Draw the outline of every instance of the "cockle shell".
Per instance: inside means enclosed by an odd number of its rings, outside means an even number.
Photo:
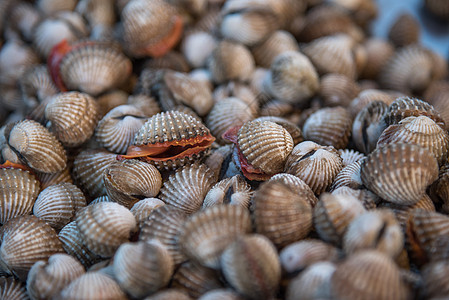
[[[27,280],[27,290],[32,299],[49,299],[58,295],[60,291],[61,291],[74,280],[85,273],[84,267],[78,260],[67,254],[54,254],[48,258],[48,262],[42,261],[36,262],[31,268]]]
[[[46,222],[57,230],[59,230],[74,219],[77,212],[82,208],[86,206],[86,200],[81,190],[76,185],[69,183],[62,183],[54,185],[48,187],[41,192],[37,198],[33,208],[33,214]]]
[[[150,117],[156,114],[161,112],[161,109],[159,104],[156,100],[156,99],[150,96],[143,94],[133,94],[128,97],[128,99],[127,104],[131,105],[138,109],[139,109],[141,115],[142,114],[146,116],[146,117]]]
[[[179,240],[182,250],[187,257],[207,267],[218,269],[220,256],[226,247],[239,236],[251,232],[251,226],[250,215],[246,208],[232,205],[218,205],[203,210],[193,215],[186,222],[180,235]]]
[[[94,253],[103,257],[111,257],[119,246],[123,243],[128,241],[132,232],[136,229],[136,220],[130,211],[124,207],[114,202],[105,202],[87,206],[78,213],[76,217],[76,225],[80,232],[87,247]]]
[[[359,215],[365,212],[365,209],[360,201],[355,197],[348,195],[337,195],[325,193],[320,196],[320,200],[314,208],[313,213],[313,223],[315,229],[322,240],[333,243],[335,245],[340,247],[342,243],[344,235],[350,223]]]
[[[18,280],[17,280],[12,277],[0,277],[0,295],[3,299],[7,299],[26,300],[30,299],[26,287],[26,285]]]
[[[303,141],[304,140],[302,132],[300,128],[294,123],[285,118],[273,116],[264,116],[254,119],[254,121],[269,121],[277,124],[280,125],[289,132],[292,138],[295,145]]]
[[[331,194],[338,195],[348,195],[357,198],[362,204],[366,210],[372,210],[376,208],[378,203],[382,200],[375,194],[362,186],[358,188],[353,188],[346,186],[341,186],[331,191]]]
[[[97,99],[97,103],[99,107],[99,118],[103,118],[109,111],[118,106],[127,104],[128,98],[128,93],[122,90],[113,90],[109,92],[107,92],[96,98]]]
[[[36,1],[36,3],[40,11],[47,15],[52,15],[55,13],[62,11],[72,11],[75,9],[77,1],[73,0],[62,1],[58,0],[40,0]]]
[[[302,197],[309,203],[311,207],[314,207],[318,201],[318,199],[314,193],[308,185],[302,180],[298,177],[291,174],[283,173],[279,173],[271,177],[269,181],[273,181],[282,183],[289,186],[290,190],[294,191],[295,194]]]
[[[130,210],[133,214],[140,229],[142,229],[142,227],[144,223],[152,213],[155,209],[165,205],[165,203],[161,200],[157,198],[146,198],[141,200],[134,204]]]
[[[353,79],[341,74],[328,73],[322,77],[320,83],[319,94],[323,101],[325,106],[338,106],[347,107],[352,101],[359,93],[360,89],[357,83]]]
[[[38,180],[30,172],[19,169],[10,169],[2,168],[0,171],[0,223],[3,224],[9,220],[18,216],[30,214],[35,201],[39,194],[40,190],[40,185]]]
[[[447,164],[440,168],[439,173],[438,179],[432,184],[430,190],[430,194],[432,198],[436,203],[440,202],[442,205],[441,210],[446,213],[449,212],[449,165]]]
[[[257,93],[251,85],[244,83],[236,81],[232,81],[220,85],[215,88],[213,92],[213,97],[216,103],[220,102],[225,99],[234,97],[239,99],[245,103],[247,107],[254,115],[258,115],[259,105],[259,101]],[[258,71],[256,69],[255,73]]]
[[[255,234],[239,237],[231,244],[224,251],[221,257],[221,265],[224,276],[229,283],[240,293],[251,299],[260,299],[275,294],[279,284],[281,275],[281,268],[277,252],[273,244],[264,236]],[[248,265],[248,261],[254,262]]]
[[[42,260],[47,260],[52,254],[64,252],[62,246],[55,231],[45,222],[32,215],[30,216],[23,216],[12,219],[8,221],[1,227],[0,234],[0,240],[1,244],[0,251],[0,263],[2,272],[16,276],[21,280],[25,281],[29,271],[35,262]]]
[[[433,81],[426,90],[424,94],[423,93],[423,98],[435,108],[441,116],[444,121],[446,125],[445,128],[448,129],[449,119],[449,109],[445,105],[448,98],[449,86],[449,82],[445,80],[440,80],[438,81]]]
[[[348,109],[349,109],[353,118],[356,118],[359,112],[364,108],[370,103],[375,101],[379,101],[384,102],[387,106],[391,104],[396,98],[395,94],[388,93],[381,90],[375,89],[369,88],[371,89],[362,90],[358,95],[350,104]]]
[[[348,110],[340,106],[336,107],[329,107],[320,109],[309,116],[303,127],[303,134],[305,139],[312,141],[324,146],[332,146],[337,149],[344,148],[346,147],[348,143],[352,125],[352,120]]]
[[[137,298],[141,298],[153,293],[167,285],[172,275],[174,267],[173,260],[165,247],[157,241],[152,241],[148,242],[124,243],[118,248],[114,256],[113,263],[113,269],[115,278],[122,289],[133,297]]]
[[[103,181],[106,188],[106,192],[110,199],[130,209],[137,202],[142,199],[150,197],[154,197],[158,194],[162,184],[162,178],[160,173],[154,166],[138,160],[125,160],[111,163],[105,170],[103,174]]]
[[[383,39],[377,38],[368,38],[362,45],[365,50],[367,56],[366,61],[365,67],[359,77],[370,79],[376,79],[381,71],[384,67],[390,58],[395,52],[394,46],[388,41]]]
[[[192,300],[192,298],[188,296],[188,294],[178,289],[173,288],[167,289],[166,289],[153,294],[143,299],[146,300]]]
[[[235,291],[231,289],[214,289],[216,290],[211,290],[203,294],[198,300],[242,300],[245,298],[239,294]]]
[[[11,86],[15,86],[17,81],[24,73],[26,69],[32,65],[39,63],[39,60],[34,50],[19,39],[11,39],[2,45],[0,52],[0,84],[5,85]]]
[[[445,297],[449,292],[449,285],[447,277],[447,272],[449,272],[449,264],[447,260],[443,261],[434,262],[427,264],[421,269],[422,280],[423,280],[421,292],[421,296],[431,299],[441,299]]]
[[[408,144],[389,144],[372,152],[362,164],[361,169],[361,176],[363,184],[370,190],[374,192],[382,198],[390,202],[406,205],[411,205],[417,202],[424,194],[428,186],[438,178],[438,163],[435,157],[424,148],[416,145]]]
[[[98,40],[104,39],[111,38],[113,34],[113,28],[117,18],[115,11],[115,4],[107,1],[89,0],[83,0],[78,2],[75,10],[82,14],[87,21],[91,29],[91,37]]]
[[[225,146],[220,146],[211,150],[211,151],[205,158],[203,163],[210,168],[213,173],[215,178],[219,179],[224,177],[224,173],[228,170],[229,164],[234,164],[232,161],[231,156],[233,149],[231,145],[223,145]],[[240,172],[237,170],[237,175]]]
[[[191,214],[200,209],[203,203],[204,199],[210,188],[216,181],[211,170],[205,164],[193,164],[177,170],[175,174],[172,174],[164,184],[161,189],[159,198],[167,204],[172,205],[181,209],[188,214]]]
[[[110,277],[99,272],[87,272],[73,281],[61,291],[59,299],[76,300],[76,299],[95,300],[126,300],[127,297],[118,284]]]
[[[173,50],[168,52],[164,56],[160,57],[154,57],[150,60],[146,60],[143,65],[145,68],[162,69],[169,69],[174,71],[187,73],[187,72],[191,71],[191,67],[190,67],[188,62],[182,53]]]
[[[365,155],[355,150],[351,149],[340,149],[338,150],[340,155],[343,160],[343,163],[344,167],[345,167],[353,163],[361,160],[365,158]]]
[[[215,37],[210,33],[203,31],[195,31],[185,35],[182,42],[181,49],[182,47],[182,52],[190,65],[195,68],[200,68],[206,66],[207,59],[217,45],[217,41]]]
[[[5,136],[8,145],[11,149],[19,154],[21,162],[38,171],[48,173],[54,173],[62,170],[66,167],[67,159],[66,153],[60,142],[56,139],[54,135],[48,131],[45,127],[34,121],[30,120],[23,120],[10,127],[5,130]],[[3,157],[17,163],[19,163],[6,156],[3,150]]]
[[[256,64],[264,68],[269,68],[272,63],[277,56],[284,52],[289,51],[299,51],[299,48],[295,39],[289,32],[282,30],[277,30],[267,37],[267,39],[261,43],[251,48],[252,53],[254,57]]]
[[[371,250],[353,254],[337,267],[332,277],[331,282],[332,298],[362,299],[408,299],[408,291],[400,276],[400,272],[394,261],[386,255],[376,251]]]
[[[41,15],[39,11],[30,3],[18,3],[9,9],[8,9],[6,21],[6,25],[5,32],[13,31],[12,35],[16,34],[21,36],[26,41],[31,41],[33,31],[36,25],[41,19]]]
[[[281,248],[306,237],[312,229],[312,207],[304,196],[297,193],[287,185],[279,181],[274,181],[270,180],[259,187],[255,193],[252,208],[251,206],[253,221],[256,232],[269,238],[277,248]]]
[[[145,242],[154,239],[159,240],[167,249],[173,259],[174,264],[177,265],[185,261],[186,259],[185,255],[181,252],[179,241],[179,237],[184,225],[184,224],[188,217],[188,215],[180,209],[170,205],[164,205],[153,210],[146,220],[143,222],[139,236],[139,240]]]
[[[397,47],[403,47],[409,45],[414,44],[419,42],[420,34],[420,28],[418,20],[417,21],[413,15],[407,13],[403,13],[397,17],[390,29],[388,35],[389,40]]]
[[[45,109],[45,118],[50,131],[54,134],[63,145],[69,147],[75,147],[80,145],[89,139],[93,133],[98,121],[98,106],[95,100],[87,94],[78,92],[67,92],[55,95],[48,103]]]
[[[239,205],[245,207],[249,207],[249,206],[253,193],[250,186],[241,175],[236,175],[230,178],[226,178],[216,184],[212,187],[210,189],[204,198],[203,207],[204,208],[216,205],[226,204],[235,205]]]

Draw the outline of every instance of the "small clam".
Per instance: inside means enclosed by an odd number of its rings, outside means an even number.
[[[220,256],[227,246],[239,236],[251,232],[251,226],[250,215],[246,208],[232,205],[218,205],[203,210],[192,215],[186,222],[180,234],[179,241],[182,250],[186,256],[203,265],[211,268],[218,269]]]
[[[256,64],[260,66],[265,68],[269,68],[272,63],[277,56],[284,52],[289,51],[299,51],[299,48],[295,39],[289,32],[282,30],[278,30],[269,35],[266,40],[259,44],[254,46],[251,50],[253,54]]]
[[[344,186],[355,189],[359,189],[363,188],[363,184],[360,175],[361,166],[363,160],[360,160],[346,166],[338,173],[333,182],[330,188],[330,192],[332,192],[336,189]]]
[[[302,197],[309,203],[311,207],[314,207],[318,201],[318,199],[314,193],[308,185],[302,180],[298,177],[291,174],[284,173],[280,173],[271,177],[269,181],[274,181],[279,182],[285,184],[298,196]]]
[[[64,146],[71,147],[79,146],[89,139],[93,133],[98,121],[98,106],[95,100],[87,94],[78,92],[68,92],[55,95],[47,104],[45,110],[45,118],[47,121],[47,126],[49,129],[58,139]]]
[[[237,292],[230,289],[214,289],[216,290],[211,290],[203,294],[198,300],[243,300],[244,298],[239,294]]]
[[[255,299],[268,298],[276,293],[280,281],[281,273],[281,268],[278,255],[276,249],[269,239],[261,235],[254,235],[240,236],[224,250],[221,259],[221,266],[225,278],[238,292],[251,299]]]
[[[160,57],[154,57],[150,60],[146,60],[143,66],[144,68],[163,69],[167,69],[179,72],[187,73],[187,72],[191,71],[191,67],[190,67],[188,62],[184,56],[184,55],[176,51],[168,51],[164,56]]]
[[[152,213],[155,209],[165,205],[165,203],[161,200],[157,198],[146,198],[141,200],[134,204],[130,210],[133,214],[140,229],[142,229],[142,227],[144,223]]]
[[[425,265],[421,270],[422,280],[423,281],[422,286],[421,295],[423,298],[434,299],[444,299],[449,293],[449,284],[447,274],[449,271],[449,263],[446,259],[446,261],[442,261],[430,263]]]
[[[20,35],[20,39],[21,38],[26,41],[31,41],[34,28],[41,18],[42,17],[40,11],[36,9],[31,3],[20,2],[8,9],[5,25],[6,24],[5,33],[9,31],[9,34],[14,35],[15,34]],[[15,33],[11,34],[11,31]]]
[[[143,94],[133,94],[128,97],[128,99],[127,104],[131,105],[136,108],[140,111],[139,115],[141,114],[147,117],[147,118],[161,112],[161,109],[159,104],[154,97]],[[143,121],[142,125],[145,123]]]
[[[385,92],[381,90],[370,88],[371,89],[362,90],[358,95],[350,104],[348,109],[349,109],[353,118],[356,118],[359,112],[364,108],[370,103],[375,101],[379,101],[384,102],[388,106],[395,100],[398,95]]]
[[[1,272],[17,276],[20,280],[25,281],[29,271],[35,262],[42,260],[46,260],[52,255],[56,253],[62,253],[63,249],[56,233],[53,228],[45,222],[32,215],[30,216],[23,216],[12,219],[8,221],[1,227],[0,236],[0,252]]]
[[[370,79],[374,79],[378,77],[381,71],[384,67],[390,58],[395,52],[394,46],[388,41],[383,39],[377,38],[368,38],[362,45],[366,51],[367,57],[367,61],[365,67],[359,77]]]
[[[224,84],[222,84],[216,87],[213,92],[213,97],[216,103],[220,102],[227,98],[231,98],[235,97],[244,102],[253,115],[257,115],[259,108],[259,96],[257,91],[249,84],[244,83],[236,81],[231,81]],[[258,71],[256,69],[255,73]]]
[[[420,28],[418,20],[412,15],[407,13],[403,13],[397,17],[395,21],[391,27],[388,36],[389,40],[397,47],[403,47],[409,45],[414,44],[419,42],[420,34]]]
[[[109,111],[118,106],[127,104],[128,98],[128,93],[122,90],[112,90],[112,91],[104,93],[96,98],[97,99],[97,103],[99,107],[99,118],[103,118]]]
[[[424,148],[416,145],[408,144],[389,144],[372,152],[362,164],[361,169],[361,176],[363,184],[369,189],[382,198],[390,202],[406,205],[411,205],[417,202],[424,194],[428,186],[438,178],[438,163],[435,157]]]
[[[2,298],[7,299],[26,300],[30,299],[29,297],[29,293],[27,292],[26,285],[18,280],[17,280],[12,277],[0,277],[0,294]]]
[[[438,179],[433,183],[430,189],[430,194],[432,198],[436,203],[440,202],[442,206],[441,208],[443,212],[447,213],[449,210],[449,165],[447,164],[440,168]]]
[[[274,181],[270,180],[260,186],[254,195],[252,210],[253,222],[255,226],[255,231],[267,237],[279,248],[283,247],[306,237],[312,229],[312,208],[305,197],[295,192],[290,186],[279,181]]]
[[[37,198],[33,208],[33,214],[39,218],[45,221],[50,225],[57,230],[59,230],[75,218],[75,214],[82,208],[86,206],[86,200],[81,190],[76,185],[69,183],[59,183],[61,184],[51,185],[42,191]]]
[[[249,207],[250,201],[253,193],[250,186],[244,179],[241,175],[236,175],[230,178],[226,178],[216,184],[209,190],[204,199],[203,208],[222,204],[239,205],[245,207]]]
[[[192,298],[188,296],[188,294],[178,289],[172,288],[168,289],[166,289],[153,294],[152,295],[145,298],[143,299],[146,300],[192,300]]]
[[[138,157],[147,162],[154,164],[159,168],[172,169],[187,163],[203,154],[211,146],[215,139],[210,133],[208,129],[197,119],[185,113],[177,111],[170,111],[157,114],[150,118],[141,128],[136,134],[132,145],[128,148],[127,155],[122,155],[118,158],[136,158]]]
[[[302,132],[300,128],[293,122],[285,118],[273,116],[263,116],[255,119],[257,121],[269,121],[277,124],[280,125],[289,132],[292,138],[295,145],[303,141],[304,140]]]
[[[345,167],[353,163],[364,159],[365,157],[365,155],[355,150],[351,149],[339,149],[339,153],[342,159],[343,159],[343,163],[344,167]]]
[[[87,206],[78,213],[76,217],[76,225],[87,247],[94,253],[103,257],[111,257],[119,246],[130,238],[131,233],[136,229],[136,220],[130,211],[124,207],[114,202],[104,202]]]
[[[320,83],[319,94],[323,101],[325,106],[340,106],[347,107],[351,102],[359,93],[359,87],[357,83],[352,79],[342,74],[328,73],[322,77]]]
[[[167,285],[172,275],[174,267],[173,260],[165,247],[157,241],[153,242],[124,243],[118,248],[114,256],[113,265],[114,276],[122,289],[133,297],[138,298],[142,298],[151,294],[163,287]]]
[[[357,188],[359,189],[349,187],[347,186],[341,186],[331,191],[331,194],[338,195],[344,195],[342,196],[348,195],[356,198],[362,203],[363,207],[367,210],[372,210],[376,208],[378,203],[382,200],[377,196],[377,195],[370,191],[365,188]]]
[[[182,45],[182,52],[190,65],[193,67],[198,68],[205,67],[208,57],[216,47],[218,42],[215,37],[210,33],[203,31],[195,31],[188,34],[183,38]]]
[[[60,291],[61,291],[74,280],[85,273],[84,267],[78,260],[67,254],[54,254],[48,258],[48,262],[42,261],[36,262],[31,268],[27,278],[27,290],[32,299],[49,299],[58,295]]]
[[[91,30],[91,37],[98,40],[110,38],[113,34],[113,28],[117,18],[115,12],[115,4],[108,1],[88,0],[82,0],[77,3],[76,9],[87,21]]]

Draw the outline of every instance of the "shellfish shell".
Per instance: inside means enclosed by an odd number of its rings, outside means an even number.
[[[314,193],[308,185],[302,180],[298,177],[291,174],[283,173],[279,173],[271,177],[269,181],[274,181],[283,183],[287,185],[290,189],[294,191],[296,195],[302,197],[309,203],[311,207],[314,207],[318,201],[318,199]]]
[[[418,20],[417,21],[413,15],[407,13],[403,13],[397,17],[390,29],[388,35],[389,40],[397,47],[403,47],[409,45],[414,44],[419,42],[420,34],[420,26]]]
[[[322,77],[320,83],[319,94],[323,100],[325,106],[338,106],[347,107],[352,101],[360,92],[360,88],[356,82],[352,79],[342,74],[338,74],[328,73]]]
[[[449,287],[446,274],[449,270],[449,265],[447,261],[441,261],[437,262],[431,263],[425,265],[422,269],[422,273],[423,286],[421,292],[422,296],[435,299],[444,298],[449,292]]]
[[[207,32],[203,31],[194,31],[194,32],[187,34],[183,39],[181,47],[184,55],[190,66],[197,68],[201,68],[206,66],[207,59],[217,45],[217,41],[215,37],[211,34]]]
[[[252,53],[254,57],[256,64],[264,68],[269,68],[272,63],[277,56],[284,52],[289,51],[299,51],[299,48],[295,39],[289,32],[282,30],[277,30],[267,37],[267,39],[261,43],[251,48]]]
[[[157,198],[146,198],[141,200],[134,204],[130,210],[133,214],[140,229],[142,229],[142,227],[144,223],[152,213],[155,209],[165,205],[165,203],[161,200]]]
[[[29,299],[29,295],[26,288],[25,284],[17,280],[12,277],[0,277],[0,294],[1,294],[3,298],[8,299],[27,300]]]
[[[377,38],[368,38],[362,45],[364,48],[367,56],[365,66],[360,75],[360,77],[370,79],[376,79],[379,75],[382,69],[383,69],[390,58],[395,52],[394,46],[388,41],[383,39]]]
[[[204,198],[203,207],[204,208],[216,205],[226,204],[235,205],[239,205],[245,207],[249,207],[249,206],[253,193],[250,186],[241,175],[236,175],[230,178],[226,178],[216,184],[212,187],[210,189]]]

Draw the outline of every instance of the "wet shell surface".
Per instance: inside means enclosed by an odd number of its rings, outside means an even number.
[[[134,217],[130,211],[124,207],[114,202],[105,202],[87,206],[76,215],[76,225],[83,238],[86,245],[92,252],[103,257],[111,257],[122,243],[127,242],[132,232],[136,227],[136,222]]]
[[[29,120],[24,120],[17,123],[11,128],[5,132],[5,136],[7,143],[11,150],[18,153],[21,161],[30,167],[44,173],[54,173],[62,170],[66,167],[67,161],[66,153],[60,142],[44,127],[35,121]],[[17,163],[14,158],[10,159],[9,157],[5,156],[5,152],[2,152],[4,158]]]
[[[239,205],[245,207],[249,207],[249,206],[253,193],[250,186],[241,175],[236,175],[230,178],[226,178],[216,184],[212,187],[210,189],[204,198],[203,207],[204,208],[216,205],[226,204],[235,205]]]
[[[56,95],[50,100],[45,109],[45,116],[49,130],[53,133],[64,146],[71,147],[75,147],[80,145],[89,139],[93,133],[98,121],[98,106],[95,100],[87,94],[78,92],[68,92],[66,93],[61,93]]]
[[[390,202],[406,205],[411,205],[420,200],[429,185],[438,178],[438,164],[436,158],[430,153],[420,146],[409,144],[389,144],[372,152],[362,164],[361,171],[362,184],[382,198]]]
[[[0,234],[0,240],[1,244],[0,251],[0,258],[1,272],[16,276],[21,280],[25,281],[29,271],[35,262],[42,260],[46,260],[52,255],[56,253],[62,253],[63,249],[56,233],[47,223],[32,215],[30,216],[23,216],[12,219],[7,222],[2,226]]]
[[[187,257],[203,265],[211,268],[218,269],[220,256],[227,246],[239,236],[251,232],[251,226],[250,215],[246,208],[230,205],[219,205],[208,208],[193,215],[186,222],[181,232],[179,240],[182,250]]]
[[[52,185],[42,191],[37,198],[33,208],[33,214],[46,222],[57,230],[59,230],[74,219],[77,212],[81,209],[86,206],[86,200],[81,190],[76,185],[69,183],[59,183],[61,184]]]
[[[251,235],[238,237],[235,241],[226,248],[221,257],[221,265],[224,276],[229,283],[240,293],[251,299],[259,299],[275,294],[281,277],[281,268],[277,252],[274,246],[269,239],[261,235]],[[248,261],[253,262],[248,264]]]
[[[39,181],[30,172],[19,169],[0,169],[0,223],[2,224],[15,217],[30,214],[35,201],[39,194],[40,188]]]

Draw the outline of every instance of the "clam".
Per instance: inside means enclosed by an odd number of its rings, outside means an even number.
[[[99,107],[99,117],[100,119],[104,117],[109,111],[118,106],[127,104],[128,98],[128,93],[122,90],[112,90],[112,91],[104,93],[96,98],[97,99],[97,103]]]
[[[340,195],[344,196],[346,195],[357,198],[362,204],[365,209],[367,210],[371,210],[375,209],[381,200],[377,195],[363,187],[357,188],[353,188],[346,186],[341,186],[331,191],[331,194],[336,195]]]
[[[26,41],[30,41],[32,38],[33,31],[36,25],[40,20],[42,16],[40,12],[30,3],[25,3],[21,2],[17,3],[9,9],[7,18],[5,31],[12,35],[17,34]]]
[[[28,171],[17,169],[0,168],[0,223],[3,224],[9,220],[18,216],[27,215],[32,212],[32,208],[40,191],[40,185],[38,180]]]
[[[0,84],[4,85],[13,86],[17,83],[17,81],[24,73],[27,68],[35,64],[39,64],[39,60],[34,50],[19,39],[12,39],[1,45],[3,46],[0,51]]]
[[[187,34],[183,39],[181,47],[184,55],[190,66],[197,68],[205,67],[206,65],[208,56],[210,55],[217,45],[217,39],[210,33],[203,31],[194,31]]]
[[[388,41],[383,39],[377,38],[368,38],[362,45],[364,48],[367,55],[367,59],[366,64],[363,70],[360,75],[360,77],[370,79],[376,79],[379,75],[386,64],[390,58],[395,52],[394,46]]]
[[[309,203],[311,207],[314,207],[318,201],[318,200],[314,193],[308,185],[302,180],[298,177],[291,174],[284,173],[280,173],[271,177],[269,181],[273,181],[282,183],[286,185],[298,196],[302,197]]]
[[[421,296],[433,299],[444,298],[449,292],[449,287],[448,280],[446,275],[449,270],[449,264],[447,260],[446,261],[442,261],[430,263],[425,265],[421,270],[422,278],[423,283],[422,284]]]
[[[223,273],[225,278],[238,292],[251,299],[255,299],[268,298],[274,295],[277,290],[280,281],[281,273],[281,268],[277,252],[274,246],[269,239],[261,235],[253,235],[243,236],[239,237],[224,250],[220,260]],[[248,261],[253,262],[248,265]]]
[[[361,178],[364,185],[369,189],[385,200],[398,204],[411,205],[417,202],[424,194],[428,186],[438,178],[438,164],[436,158],[424,148],[416,145],[408,144],[389,144],[372,152],[362,164],[361,169]]]
[[[59,1],[61,0],[38,0],[36,4],[37,4],[37,8],[45,14],[47,15],[51,15],[60,11],[72,11],[75,9],[77,1],[75,0]]]
[[[9,126],[5,131],[5,136],[7,143],[7,148],[9,147],[15,154],[11,157],[5,153],[5,148],[2,152],[4,158],[16,163],[21,162],[38,171],[46,173],[54,173],[62,170],[66,167],[67,159],[66,153],[63,147],[53,134],[48,131],[45,127],[34,121],[30,120],[23,120]],[[21,158],[17,157],[18,154]]]
[[[333,182],[330,188],[330,193],[337,189],[344,186],[354,189],[359,189],[363,188],[363,184],[361,179],[360,174],[361,167],[363,160],[360,160],[346,166],[338,173]]]
[[[98,121],[98,107],[96,101],[91,97],[88,94],[76,92],[67,92],[55,95],[47,104],[45,110],[45,118],[47,121],[47,126],[49,129],[58,139],[64,146],[71,147],[79,146],[89,139],[93,133]]]
[[[162,184],[162,178],[160,173],[154,166],[138,160],[126,160],[111,163],[105,170],[103,174],[103,181],[106,188],[106,193],[113,202],[116,202],[130,209],[137,202],[142,199],[150,197],[154,197],[158,194]]]
[[[165,205],[165,203],[161,200],[157,198],[146,198],[141,200],[134,204],[130,210],[133,214],[140,229],[142,229],[142,227],[144,223],[152,213],[155,209]]]
[[[355,150],[351,149],[339,149],[339,153],[342,159],[343,159],[343,163],[344,167],[345,167],[355,162],[363,160],[365,157],[365,155]]]
[[[208,129],[197,119],[185,113],[174,111],[170,111],[157,114],[150,118],[141,128],[136,134],[132,145],[128,148],[127,155],[122,155],[118,158],[136,158],[138,157],[147,162],[154,164],[159,168],[172,169],[187,163],[203,154],[211,145],[215,139],[210,133]]]
[[[188,294],[180,290],[172,288],[168,289],[166,289],[153,294],[152,295],[145,298],[143,299],[148,300],[192,300],[192,298],[188,296]]]
[[[220,102],[227,98],[231,98],[235,97],[242,101],[246,104],[248,109],[252,112],[253,115],[257,115],[259,108],[259,101],[257,93],[251,85],[237,81],[230,81],[216,87],[213,91],[213,97],[216,103]],[[252,76],[257,73],[257,69]]]
[[[156,99],[150,96],[143,94],[133,94],[128,97],[128,99],[127,104],[131,105],[136,108],[140,111],[139,115],[142,114],[148,118],[156,114],[161,112],[161,109],[159,104],[156,100]],[[145,123],[144,121],[142,125]]]
[[[445,105],[448,98],[449,86],[449,82],[442,80],[437,81],[433,81],[426,90],[424,94],[423,93],[423,98],[435,108],[441,116],[444,121],[446,125],[445,128],[448,129],[449,119],[449,111]]]
[[[440,202],[442,205],[442,211],[446,213],[449,211],[449,186],[448,182],[449,178],[449,174],[448,163],[440,168],[438,179],[433,183],[430,189],[430,195],[432,195],[432,199],[437,203]]]
[[[281,30],[277,30],[268,36],[266,40],[255,46],[251,48],[252,53],[254,57],[256,64],[260,66],[265,68],[269,68],[272,63],[277,56],[284,52],[289,51],[298,51],[299,48],[295,39],[288,31]]]
[[[388,106],[395,100],[397,95],[395,94],[388,93],[384,91],[370,88],[370,89],[363,90],[359,93],[357,97],[353,99],[349,106],[349,109],[353,118],[356,118],[359,112],[364,108],[370,103],[375,101],[379,101],[384,102]]]
[[[213,171],[214,177],[218,179],[224,177],[225,173],[230,165],[234,165],[231,159],[231,156],[233,149],[231,145],[225,145],[211,150],[210,154],[206,156],[203,162],[207,166]],[[240,174],[238,170],[236,170],[236,174]]]
[[[304,140],[302,132],[300,128],[293,122],[292,122],[285,118],[273,116],[263,116],[255,119],[257,121],[269,121],[277,124],[280,125],[286,129],[290,134],[292,138],[295,145],[303,141]]]
[[[114,256],[113,263],[113,269],[115,278],[122,289],[133,297],[138,298],[142,298],[151,294],[163,287],[167,285],[173,272],[173,260],[167,250],[163,245],[157,242],[148,242],[126,243],[122,244],[117,250]]]
[[[252,214],[256,232],[267,237],[279,248],[283,247],[306,237],[312,229],[312,207],[304,196],[295,192],[295,189],[291,189],[290,186],[279,181],[270,180],[259,187],[255,193],[252,208]]]
[[[64,252],[62,246],[55,231],[50,225],[34,216],[21,216],[8,221],[2,226],[0,234],[0,244],[1,242],[0,252],[1,272],[16,276],[21,280],[25,281],[29,271],[35,262],[42,260],[47,260],[51,255]]]
[[[111,257],[120,245],[128,241],[131,234],[136,228],[136,220],[130,211],[126,208],[114,202],[105,202],[87,206],[78,213],[75,220],[77,226],[86,246],[94,253],[103,257]]]
[[[164,245],[171,256],[175,265],[177,265],[185,261],[186,259],[185,255],[181,252],[179,240],[179,236],[188,217],[186,213],[179,209],[170,205],[163,205],[153,210],[146,220],[143,222],[139,236],[139,241],[143,241],[145,242],[154,239],[159,240]]]
[[[244,298],[239,294],[237,292],[230,289],[214,289],[216,290],[211,290],[205,293],[199,298],[197,299],[202,300],[243,300]]]
[[[14,277],[0,277],[0,293],[3,298],[6,299],[29,300],[29,294],[26,289],[26,285],[18,280],[13,278]]]
[[[107,1],[89,0],[83,0],[78,2],[75,10],[82,14],[87,21],[91,29],[91,37],[98,40],[103,39],[111,38],[113,35],[113,28],[117,19],[115,11],[115,4]]]
[[[65,254],[54,254],[48,258],[48,262],[42,261],[36,262],[31,268],[27,278],[27,290],[32,299],[47,299],[52,298],[58,295],[60,291],[61,291],[74,280],[84,274],[85,272],[83,265],[76,259],[69,255]]]
[[[218,269],[220,256],[227,246],[239,236],[251,232],[251,226],[250,215],[246,208],[232,205],[218,205],[203,210],[192,215],[186,222],[180,234],[179,241],[182,250],[187,257],[207,267],[211,268]]]
[[[353,79],[341,74],[328,73],[322,77],[320,83],[319,94],[323,101],[325,106],[338,106],[347,107],[352,101],[359,93],[359,86]]]
[[[273,175],[282,171],[286,160],[293,148],[293,139],[286,129],[275,123],[268,121],[250,121],[241,126],[232,127],[224,133],[223,138],[227,139],[235,144],[236,164],[238,163],[244,176],[251,180],[264,180],[268,179]]]
[[[239,205],[245,207],[249,207],[250,201],[253,194],[250,186],[244,179],[241,175],[236,175],[230,178],[226,178],[216,184],[212,187],[210,189],[204,198],[203,207],[204,208],[216,205],[226,204],[235,205]]]
[[[408,45],[415,44],[419,42],[420,34],[420,27],[418,22],[413,15],[407,13],[403,13],[397,17],[390,29],[388,35],[389,40],[397,47],[403,47]]]
[[[51,185],[62,183],[73,183],[70,172],[69,168],[68,167],[63,170],[59,172],[53,173],[48,173],[36,172],[35,174],[41,185],[41,190],[45,189],[46,188]]]
[[[86,206],[86,200],[81,190],[76,185],[69,183],[59,183],[48,187],[41,192],[37,198],[33,208],[33,214],[39,218],[45,221],[50,225],[57,230],[59,230],[74,219],[77,212],[81,209]]]

